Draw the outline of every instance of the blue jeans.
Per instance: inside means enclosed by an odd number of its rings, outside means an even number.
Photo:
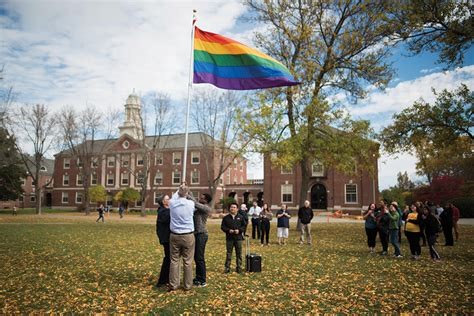
[[[390,229],[389,236],[390,234],[390,241],[394,248],[395,252],[395,256],[401,255],[400,245],[398,239],[399,229]]]
[[[195,246],[194,259],[196,266],[196,275],[195,280],[202,283],[206,283],[206,272],[205,253],[205,249],[208,239],[208,233],[196,233],[195,236]]]

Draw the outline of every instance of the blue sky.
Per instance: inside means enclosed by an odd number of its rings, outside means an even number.
[[[251,45],[255,26],[243,23],[240,18],[247,9],[238,1],[220,0],[198,1],[140,1],[19,0],[15,1],[0,1],[0,55],[5,68],[3,86],[14,86],[17,103],[46,103],[55,111],[65,106],[84,107],[87,103],[103,108],[122,109],[124,102],[134,88],[141,96],[154,91],[166,92],[170,97],[175,108],[185,106],[187,92],[190,46],[190,27],[193,8],[198,10],[198,25],[203,29],[222,34]],[[462,82],[474,89],[474,51],[471,47],[466,57],[463,67],[445,72],[441,71],[444,65],[436,64],[437,55],[426,53],[413,57],[404,56],[404,49],[400,46],[391,57],[397,74],[384,93],[376,90],[370,92],[367,99],[359,101],[357,105],[348,105],[348,110],[353,116],[370,120],[376,131],[389,124],[393,114],[408,106],[421,97],[430,102],[434,100],[430,87],[454,89]],[[415,173],[414,158],[407,154],[396,157],[384,153],[379,164],[380,189],[395,184],[397,172],[407,171],[413,178]],[[261,161],[253,155],[248,175],[255,178],[263,177]]]

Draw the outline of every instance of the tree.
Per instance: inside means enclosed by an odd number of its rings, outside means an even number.
[[[386,151],[394,153],[401,152],[411,152],[418,157],[417,168],[418,172],[425,175],[430,184],[434,178],[444,175],[461,176],[467,179],[474,179],[473,166],[474,165],[473,144],[473,133],[474,95],[463,83],[459,88],[453,91],[444,90],[439,94],[433,89],[433,93],[437,96],[435,103],[431,105],[422,99],[416,102],[412,106],[393,116],[393,123],[382,130],[379,137]]]
[[[237,110],[241,105],[241,100],[235,92],[228,91],[222,93],[218,93],[214,90],[200,90],[194,98],[192,118],[196,127],[201,133],[201,137],[202,147],[200,151],[206,169],[207,177],[207,186],[212,197],[211,208],[215,205],[217,189],[220,184],[221,177],[237,158],[242,158],[244,154],[248,141],[242,142],[240,137],[242,132],[242,125],[236,122],[237,116]]]
[[[307,197],[311,165],[315,160],[327,166],[333,167],[347,173],[352,173],[356,164],[362,169],[374,171],[374,154],[378,155],[377,145],[370,141],[371,133],[369,122],[351,119],[338,104],[328,102],[329,97],[343,91],[354,101],[366,95],[367,85],[383,88],[392,77],[392,70],[385,60],[389,53],[390,45],[385,41],[394,31],[386,13],[387,6],[384,1],[263,1],[246,0],[258,22],[265,22],[266,32],[256,34],[256,43],[272,56],[286,65],[301,85],[287,88],[266,90],[259,94],[242,116],[242,124],[246,123],[246,135],[257,142],[257,150],[268,153],[277,152],[274,162],[285,166],[300,165],[302,180],[299,200],[300,206]]]
[[[90,202],[98,203],[99,202],[105,202],[107,198],[107,192],[103,185],[97,185],[95,186],[93,186],[89,187],[88,192],[89,190],[88,195],[90,199]]]
[[[25,171],[19,153],[16,148],[15,144],[16,140],[5,128],[0,127],[0,200],[16,200],[23,192],[21,185],[21,179],[26,177]]]
[[[447,62],[447,68],[463,65],[464,54],[472,45],[474,34],[474,23],[472,1],[464,0],[404,0],[402,1],[392,1],[393,7],[391,11],[394,14],[390,17],[397,25],[397,38],[407,42],[408,48],[413,54],[418,54],[424,51],[439,53],[439,57],[438,62]]]
[[[388,189],[382,190],[381,194],[382,194],[383,199],[389,202],[395,201],[399,204],[400,208],[409,203],[408,199],[411,198],[412,193],[415,188],[415,184],[410,180],[406,171],[403,173],[399,172],[397,175],[397,184],[394,186],[392,186]]]
[[[57,137],[57,121],[55,117],[49,110],[46,105],[38,104],[34,106],[26,105],[19,107],[18,112],[9,120],[10,128],[21,140],[19,146],[19,141],[15,143],[26,170],[32,179],[35,190],[36,206],[36,214],[41,215],[42,199],[41,199],[43,189],[50,184],[53,178],[45,183],[41,183],[41,164],[47,153],[52,147]],[[33,154],[29,155],[25,149],[32,147]]]
[[[61,146],[66,150],[66,154],[70,155],[74,162],[73,166],[77,168],[78,174],[81,178],[84,191],[84,206],[86,215],[90,215],[90,205],[89,188],[91,185],[91,179],[96,167],[102,162],[103,155],[106,149],[107,142],[105,140],[112,138],[116,130],[116,125],[118,116],[118,112],[102,113],[95,107],[89,104],[85,109],[78,111],[70,107],[63,108],[58,115],[57,120],[59,122],[60,132]],[[97,138],[102,135],[101,141]]]
[[[130,202],[134,202],[141,199],[141,197],[140,193],[136,190],[132,188],[127,188],[123,190],[118,192],[114,197],[114,201],[119,201],[123,206],[124,204],[125,209],[128,210],[128,205]]]

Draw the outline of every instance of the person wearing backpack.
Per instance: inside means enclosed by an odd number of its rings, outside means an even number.
[[[431,259],[435,262],[439,262],[441,259],[439,254],[435,248],[435,246],[438,234],[441,230],[441,224],[432,212],[427,208],[423,208],[423,216],[425,228],[425,231],[430,252]]]

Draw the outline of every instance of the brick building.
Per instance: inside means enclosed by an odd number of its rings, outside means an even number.
[[[139,192],[143,180],[140,176],[140,171],[144,170],[146,163],[150,171],[147,183],[148,195],[146,208],[153,209],[157,208],[159,197],[165,193],[170,194],[178,187],[182,180],[184,149],[184,134],[159,135],[159,146],[154,150],[158,136],[144,136],[141,129],[140,107],[140,101],[138,97],[130,94],[125,105],[125,121],[119,129],[120,135],[119,139],[101,140],[95,141],[91,151],[93,155],[91,166],[90,186],[101,185],[107,189],[107,204],[115,207],[119,205],[112,199],[116,193],[126,188],[134,188]],[[215,141],[203,133],[189,133],[187,162],[186,166],[187,182],[194,197],[201,193],[209,192],[208,183],[208,178],[215,178],[218,170],[218,149],[208,145]],[[54,185],[52,197],[52,205],[57,208],[80,208],[83,204],[84,191],[80,172],[81,162],[74,158],[70,151],[66,150],[55,155],[55,162]],[[220,199],[224,193],[226,185],[231,184],[235,185],[247,183],[247,161],[243,159],[235,159],[230,167],[221,177],[217,192],[216,200]],[[203,150],[209,150],[213,153],[207,156]],[[140,207],[140,202],[128,207]]]
[[[357,176],[350,176],[337,171],[332,168],[326,168],[321,164],[316,162],[312,164],[312,173],[309,180],[309,189],[306,197],[311,203],[311,207],[316,210],[341,210],[347,213],[360,214],[361,209],[366,209],[371,202],[378,200],[378,182],[377,159],[374,158],[375,173],[372,175],[366,171],[360,171]],[[298,166],[288,169],[272,165],[271,159],[269,155],[264,157],[264,198],[265,202],[271,204],[272,208],[277,207],[283,203],[287,204],[289,208],[298,208],[301,179],[301,168]]]

